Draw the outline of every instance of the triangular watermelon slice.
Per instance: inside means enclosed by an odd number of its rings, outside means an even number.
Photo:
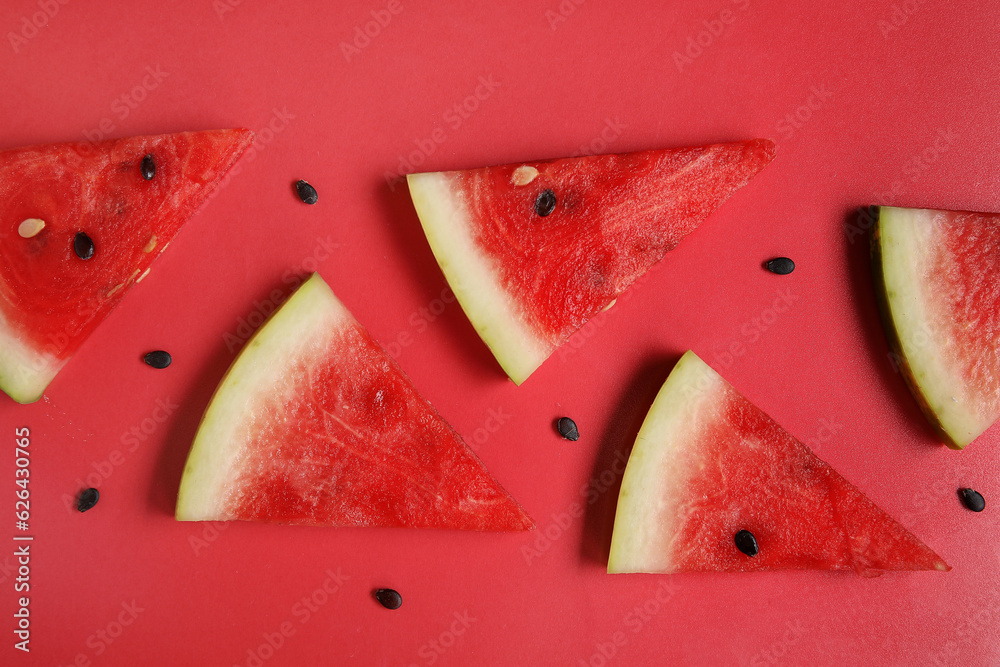
[[[746,399],[690,350],[681,358],[657,396],[638,435],[624,475],[618,503],[608,568],[611,573],[633,572],[746,571],[785,569],[854,570],[869,577],[885,570],[950,570],[943,560],[817,456]],[[756,555],[748,555],[747,543],[755,541]]]
[[[412,174],[407,177],[412,200],[436,259],[462,307],[509,377],[519,385],[560,345],[611,302],[774,158],[775,147],[771,140],[759,139],[744,142],[616,155],[590,156],[458,171]]]
[[[956,450],[966,447],[1000,417],[1000,214],[883,207],[874,207],[871,246],[876,293],[890,346],[902,374],[929,421],[946,444]]]
[[[417,391],[395,362],[345,308],[317,273],[299,288],[248,343],[228,371],[207,408],[190,453],[180,487],[176,512],[177,520],[241,520],[324,526],[397,526],[502,531],[531,529],[533,522],[438,413]]]
[[[135,137],[91,143],[66,143],[0,150],[0,388],[21,404],[36,401],[54,377],[135,283],[143,279],[152,263],[252,141],[250,130],[236,129]]]

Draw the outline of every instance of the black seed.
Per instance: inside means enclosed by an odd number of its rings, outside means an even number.
[[[147,182],[155,177],[156,167],[152,154],[148,154],[143,157],[140,167],[142,176]]]
[[[542,217],[547,216],[552,213],[556,205],[556,197],[551,189],[546,189],[537,196],[534,207],[536,214]]]
[[[741,530],[736,533],[734,540],[737,547],[740,551],[748,556],[754,557],[758,554],[759,550],[757,542],[753,534],[746,530]]]
[[[794,262],[790,258],[784,257],[778,257],[765,262],[765,268],[771,272],[780,275],[785,275],[789,274],[794,270],[795,266]]]
[[[89,488],[82,491],[77,498],[77,508],[79,512],[85,512],[93,508],[98,502],[100,495],[99,491],[95,488]]]
[[[975,512],[980,512],[984,510],[985,506],[985,499],[980,493],[970,488],[959,488],[959,495],[966,508]]]
[[[567,440],[576,441],[579,439],[579,432],[575,421],[567,417],[562,417],[557,420],[556,427],[561,436]]]
[[[159,369],[167,368],[172,363],[172,357],[168,352],[161,350],[155,350],[144,355],[143,359],[145,363],[154,368]]]
[[[94,255],[95,247],[93,240],[88,235],[83,232],[78,232],[75,236],[73,246],[75,252],[79,258],[85,260],[89,259]]]
[[[314,187],[304,180],[300,180],[295,183],[296,190],[300,199],[305,203],[311,205],[315,204],[318,199],[318,194]]]
[[[395,589],[377,589],[374,594],[379,603],[385,608],[393,610],[398,609],[402,603],[401,595]]]

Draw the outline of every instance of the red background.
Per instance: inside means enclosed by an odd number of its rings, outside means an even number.
[[[1000,663],[997,427],[961,453],[938,446],[890,362],[872,294],[865,236],[844,232],[857,206],[873,203],[1000,211],[1000,134],[997,130],[1000,7],[968,1],[844,1],[807,3],[712,0],[685,3],[509,2],[497,8],[473,2],[384,3],[168,2],[96,3],[16,0],[0,11],[1,146],[236,126],[258,130],[259,145],[220,194],[196,215],[162,258],[49,387],[46,400],[24,407],[0,396],[0,500],[14,535],[14,427],[32,431],[31,654],[13,650],[13,544],[0,550],[1,661],[5,664],[225,665],[400,664],[993,664]],[[223,528],[176,523],[171,516],[182,466],[202,411],[233,356],[225,341],[274,289],[289,292],[283,276],[316,268],[377,340],[396,349],[402,368],[538,522],[536,533],[506,535],[397,530],[311,529],[242,524]],[[421,170],[755,138],[776,139],[778,158],[621,300],[518,388],[507,380],[456,304],[435,303],[446,288],[403,187],[390,188],[385,177],[416,151]],[[690,348],[942,555],[955,568],[949,573],[890,574],[870,581],[849,573],[785,572],[749,575],[609,576],[604,571],[618,485],[614,455],[628,451],[653,396],[681,352]],[[102,501],[86,515],[69,510],[64,502],[98,471]],[[983,491],[989,507],[978,516],[961,508],[954,490],[968,484]],[[575,444],[558,438],[551,422],[563,414],[576,418],[583,436]],[[763,272],[761,262],[775,255],[792,256],[798,269],[786,278]],[[390,613],[370,597],[379,585],[400,589],[404,607]],[[321,198],[312,208],[297,201],[290,184],[300,177],[314,183]],[[139,357],[159,347],[175,355],[166,372],[145,367]],[[390,21],[356,51],[343,51],[374,17]],[[464,118],[448,111],[476,93],[481,77],[494,83]],[[275,652],[258,648],[285,623],[294,630]],[[347,576],[334,594],[319,594],[329,571]],[[123,630],[116,620],[132,601],[142,612]],[[780,291],[793,300],[786,313],[769,312]],[[600,486],[591,505],[581,490],[592,478]],[[308,620],[297,601],[316,595]],[[587,509],[582,519],[568,514],[575,501]],[[132,427],[145,439],[129,451]]]

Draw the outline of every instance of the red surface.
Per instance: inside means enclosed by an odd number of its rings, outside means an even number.
[[[541,338],[554,345],[560,345],[704,221],[706,217],[761,170],[775,155],[771,140],[751,140],[742,143],[641,152],[624,155],[589,156],[531,164],[539,175],[523,187],[512,185],[512,175],[524,162],[453,173],[453,191],[468,203],[473,223],[472,237],[485,254],[497,262],[500,283],[524,309]],[[552,212],[542,218],[535,211],[535,201],[546,190],[553,192],[557,202]]]
[[[260,136],[226,184],[52,383],[47,400],[26,407],[0,401],[7,453],[0,460],[9,536],[14,536],[14,427],[31,428],[31,655],[14,650],[12,631],[0,650],[4,664],[158,665],[245,665],[263,652],[266,664],[685,664],[996,664],[1000,662],[999,427],[959,453],[938,445],[890,360],[872,292],[867,241],[852,211],[870,203],[1000,212],[999,7],[963,0],[944,4],[838,0],[791,6],[786,2],[595,3],[234,3],[138,1],[129,6],[64,3],[40,30],[24,28],[41,10],[35,0],[15,0],[0,9],[3,146],[244,125]],[[539,524],[537,532],[511,535],[384,529],[323,529],[237,524],[180,525],[171,516],[181,470],[200,415],[249,325],[288,293],[291,276],[318,268],[340,297]],[[778,143],[776,159],[607,312],[593,319],[520,388],[509,382],[447,291],[402,184],[386,184],[399,168],[453,169],[563,156],[582,150],[623,151],[734,140],[767,135]],[[689,347],[941,555],[951,572],[891,573],[870,581],[849,572],[607,576],[604,572],[621,465],[653,397],[680,353]],[[10,631],[16,609],[14,541],[0,555],[0,608]],[[98,478],[102,501],[84,515],[65,504],[89,478]],[[973,515],[956,500],[959,486],[974,486],[987,498],[987,511]],[[760,263],[776,254],[794,257],[798,268],[788,277],[766,273]],[[578,421],[582,439],[564,442],[551,425],[563,413]],[[386,585],[403,593],[403,608],[389,612],[370,593]],[[175,355],[166,372],[145,367],[139,357],[160,347]],[[299,177],[318,187],[319,203],[306,207],[292,192]],[[374,13],[388,24],[366,43],[358,36]]]
[[[673,569],[680,571],[731,570],[748,571],[796,568],[851,569],[865,576],[878,576],[881,570],[945,570],[949,568],[934,552],[870,501],[866,496],[729,385],[721,385],[717,395],[719,419],[707,426],[702,438],[691,444],[690,459],[689,479],[674,479],[688,489],[674,511],[684,515],[673,541]],[[752,559],[737,550],[733,537],[739,530],[749,530],[756,538],[760,551]]]
[[[37,350],[48,350],[61,359],[69,358],[131,288],[248,145],[250,138],[247,132],[228,131],[222,133],[188,134],[108,140],[96,145],[80,142],[10,150],[0,153],[0,219],[14,222],[0,229],[0,277],[5,317],[14,325],[22,328],[25,343],[34,343]],[[74,254],[74,239],[79,231],[87,234],[94,242],[95,254],[84,263]],[[42,231],[28,240],[18,237],[18,226],[26,218],[41,218],[46,224]],[[140,174],[140,163],[144,155],[152,155],[158,170],[149,182]],[[151,238],[156,240],[148,253],[145,249]]]
[[[312,339],[306,349],[315,354],[269,361],[288,367],[278,386],[243,385],[248,413],[232,417],[247,420],[247,440],[235,446],[239,454],[237,476],[215,518],[267,521],[287,524],[439,528],[510,531],[529,529],[534,524],[488,472],[439,414],[421,397],[396,364],[357,322],[351,321]],[[326,300],[298,308],[330,306]],[[293,387],[291,401],[286,393],[289,379]]]

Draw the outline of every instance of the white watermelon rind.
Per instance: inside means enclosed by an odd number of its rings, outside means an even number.
[[[506,373],[515,384],[520,385],[554,351],[554,345],[536,335],[523,316],[521,307],[512,300],[497,279],[498,272],[484,252],[477,246],[471,234],[474,221],[463,197],[452,184],[454,179],[447,172],[408,174],[407,179],[413,203],[433,253],[459,303],[479,335],[488,346]]]
[[[698,464],[700,433],[718,419],[719,393],[725,386],[725,380],[691,351],[687,351],[681,358],[658,393],[640,429],[627,464],[619,494],[607,571],[613,573],[655,572],[670,573],[677,571],[671,557],[672,550],[671,538],[675,533],[685,499],[682,495]],[[649,498],[660,499],[654,505]]]
[[[934,297],[929,292],[928,274],[935,249],[941,241],[935,218],[940,211],[881,206],[877,207],[872,235],[872,258],[877,297],[890,346],[897,356],[900,370],[928,420],[948,446],[957,449],[964,448],[991,425],[993,417],[979,414],[975,389],[963,381],[962,362],[956,358],[947,315],[933,312]]]
[[[316,354],[324,353],[319,346],[330,338],[331,334],[355,320],[318,274],[313,274],[269,319],[248,342],[221,381],[204,414],[186,463],[178,494],[175,517],[180,521],[231,520],[225,512],[227,494],[234,486],[238,472],[237,463],[246,439],[243,429],[252,424],[253,400],[259,393],[256,387],[278,388],[289,373],[283,360],[309,358],[311,346],[317,346]],[[288,382],[289,392],[295,391],[292,383]]]
[[[0,380],[0,388],[18,403],[25,404],[32,403],[40,399],[46,389],[67,361],[45,351],[32,348],[22,342],[19,333],[12,328],[0,312]]]

